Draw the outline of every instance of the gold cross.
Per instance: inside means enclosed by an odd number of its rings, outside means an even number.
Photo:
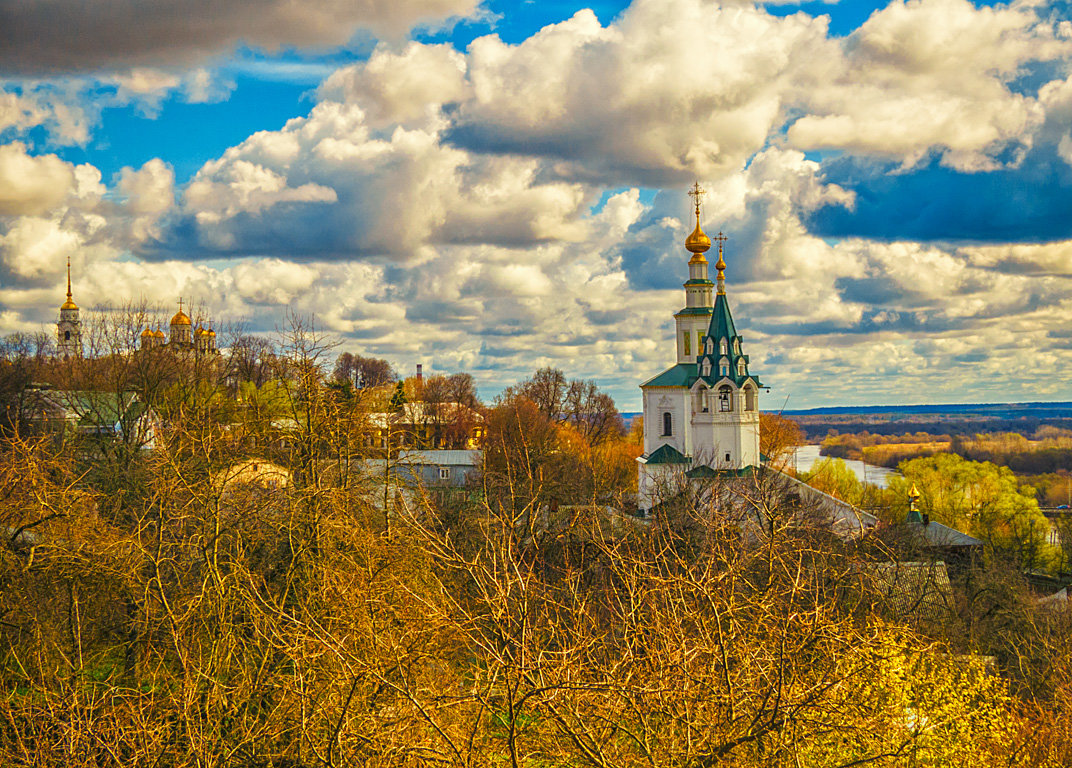
[[[692,188],[688,193],[689,196],[694,198],[696,214],[699,215],[699,211],[702,197],[707,193],[699,184],[697,180]]]

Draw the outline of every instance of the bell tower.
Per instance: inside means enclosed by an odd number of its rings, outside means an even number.
[[[79,306],[73,301],[71,285],[71,268],[69,255],[66,263],[67,285],[66,301],[61,305],[57,325],[57,348],[60,356],[65,359],[82,356],[82,335]]]

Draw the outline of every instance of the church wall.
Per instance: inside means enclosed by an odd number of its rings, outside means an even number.
[[[644,453],[649,454],[665,443],[670,445],[683,454],[689,455],[691,448],[691,421],[688,408],[689,390],[682,387],[654,387],[643,390],[644,424]],[[672,435],[664,436],[663,421],[665,412],[671,414]]]

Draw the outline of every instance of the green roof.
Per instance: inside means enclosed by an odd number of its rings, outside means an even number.
[[[723,477],[737,477],[752,476],[755,472],[755,468],[751,466],[747,466],[737,469],[715,469],[707,465],[697,465],[685,473],[685,476],[690,479],[712,478]]]
[[[642,384],[641,387],[690,387],[697,377],[697,365],[693,363],[682,363],[674,366],[653,378]]]
[[[696,315],[709,315],[713,312],[711,307],[685,307],[675,314],[675,317],[679,316]]]
[[[685,286],[696,285],[714,286],[713,285],[712,281],[704,278],[695,278],[687,280],[683,285]]]
[[[689,464],[690,460],[669,444],[664,444],[650,454],[646,459],[646,464]]]

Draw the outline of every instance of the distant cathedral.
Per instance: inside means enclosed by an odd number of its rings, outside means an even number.
[[[163,348],[184,357],[216,357],[220,354],[216,347],[216,332],[208,325],[194,327],[191,319],[183,310],[180,298],[179,310],[170,320],[170,340],[161,329],[145,328],[140,335],[140,350]],[[67,262],[67,299],[61,306],[57,326],[57,348],[60,356],[64,358],[81,357],[83,353],[82,328],[79,308],[72,297],[70,258]]]
[[[678,472],[689,478],[708,477],[725,472],[738,473],[760,465],[758,392],[764,386],[749,370],[749,357],[742,352],[742,337],[736,333],[725,289],[723,246],[726,238],[719,233],[716,283],[708,279],[708,263],[704,255],[711,247],[711,239],[703,232],[700,222],[700,202],[704,192],[697,183],[689,193],[694,198],[696,225],[685,241],[685,249],[690,252],[689,279],[684,283],[686,306],[675,314],[676,365],[641,385],[643,396],[644,453],[639,459],[639,508],[646,512],[659,502],[660,491]]]
[[[214,356],[219,355],[216,345],[216,334],[210,326],[198,324],[195,328],[190,317],[182,310],[182,299],[179,299],[179,311],[170,320],[170,339],[162,330],[146,327],[141,334],[141,350],[164,348],[184,356]]]

